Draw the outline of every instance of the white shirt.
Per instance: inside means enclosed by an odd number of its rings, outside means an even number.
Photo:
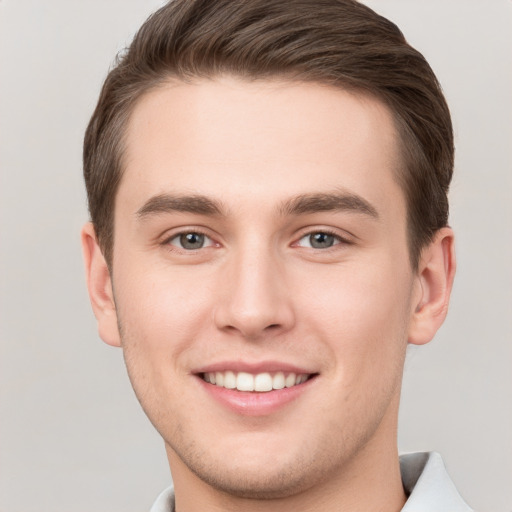
[[[400,468],[404,488],[409,497],[401,512],[474,512],[461,498],[447,473],[441,457],[438,453],[433,452],[407,454],[400,456]],[[153,505],[150,512],[174,512],[174,492],[172,486],[162,492]]]

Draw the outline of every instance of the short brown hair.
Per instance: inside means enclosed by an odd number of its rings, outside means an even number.
[[[98,103],[85,134],[84,147],[84,173],[92,222],[107,262],[112,263],[114,211],[115,199],[123,168],[124,133],[135,104],[140,97],[171,77],[186,80],[230,74],[249,80],[279,77],[293,80],[323,83],[372,95],[386,104],[393,114],[401,142],[402,166],[397,175],[407,201],[409,248],[412,266],[416,268],[421,249],[430,241],[437,230],[447,225],[448,217],[447,193],[453,170],[454,149],[450,114],[437,79],[423,56],[409,45],[396,25],[354,0],[173,0],[151,15],[138,32],[129,48],[120,56],[105,80]]]

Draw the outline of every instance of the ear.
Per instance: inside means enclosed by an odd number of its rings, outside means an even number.
[[[98,243],[93,224],[89,222],[83,228],[81,234],[82,247],[85,265],[87,286],[94,314],[97,320],[99,334],[102,340],[106,343],[113,346],[121,346],[121,343],[117,320],[117,316],[110,272],[104,257]]]
[[[449,300],[452,288],[456,265],[454,242],[454,235],[451,228],[446,227],[439,230],[431,243],[422,250],[417,273],[417,287],[413,303],[412,320],[410,324],[408,341],[412,344],[420,345],[428,343],[433,337],[444,321],[448,310]]]

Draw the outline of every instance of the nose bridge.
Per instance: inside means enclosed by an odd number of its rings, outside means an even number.
[[[253,235],[233,250],[229,256],[224,274],[224,282],[220,284],[224,289],[223,299],[216,306],[216,321],[219,328],[236,331],[248,338],[257,338],[271,331],[275,332],[288,329],[293,322],[293,313],[291,301],[286,291],[286,276],[278,252],[269,242]]]

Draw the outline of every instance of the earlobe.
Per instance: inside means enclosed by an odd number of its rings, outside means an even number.
[[[101,250],[97,240],[93,224],[89,222],[83,228],[81,234],[81,240],[85,266],[87,285],[94,314],[97,320],[99,334],[103,341],[108,344],[114,346],[121,346],[121,342],[119,332],[117,320],[117,315],[113,293],[110,271]]]
[[[422,251],[417,274],[417,291],[412,304],[413,310],[408,339],[409,343],[420,345],[428,343],[433,337],[444,321],[447,313],[455,272],[456,265],[453,230],[447,227],[439,230],[431,243]]]

